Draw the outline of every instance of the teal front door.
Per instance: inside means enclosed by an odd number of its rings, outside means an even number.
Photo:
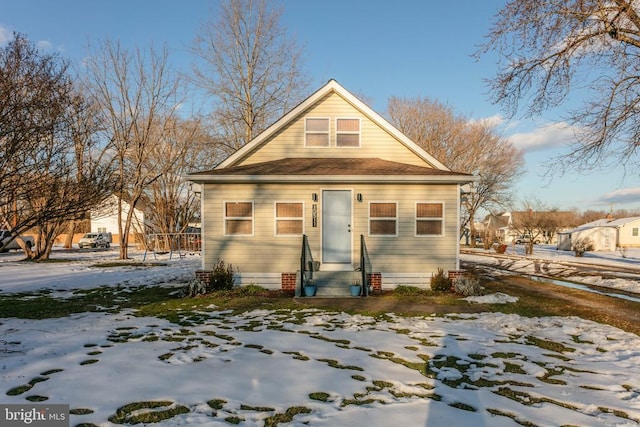
[[[322,262],[324,267],[338,269],[350,269],[352,264],[352,235],[351,231],[352,213],[352,194],[350,190],[324,190],[322,201]]]

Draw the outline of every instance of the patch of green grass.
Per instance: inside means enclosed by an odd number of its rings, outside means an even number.
[[[55,298],[47,292],[43,292],[12,294],[5,295],[0,301],[0,318],[7,318],[11,317],[27,319],[41,319],[66,317],[72,314],[88,312],[110,312],[114,313],[127,308],[140,308],[150,304],[163,302],[175,299],[173,295],[175,288],[163,287],[146,287],[101,287],[89,290],[76,291],[73,296],[65,298]]]
[[[606,413],[610,413],[620,418],[631,420],[637,423],[640,423],[640,420],[631,418],[626,412],[614,409],[599,406],[598,409],[602,412]]]
[[[33,386],[34,385],[26,384],[28,385],[23,385],[12,388],[5,393],[9,396],[15,396],[20,395],[30,390]]]
[[[327,363],[330,367],[338,369],[355,370],[360,371],[364,371],[364,369],[358,366],[350,365],[344,365],[340,364],[337,360],[329,359],[317,359],[318,361]]]
[[[559,353],[575,352],[575,349],[570,347],[565,346],[564,344],[551,341],[533,336],[526,336],[526,344],[536,346],[541,348],[547,350],[553,351]]]
[[[96,268],[102,268],[123,267],[156,267],[167,266],[167,263],[151,262],[141,262],[119,261],[113,262],[103,262],[91,265],[91,267]]]
[[[379,351],[374,354],[371,354],[371,357],[386,360],[402,365],[406,367],[417,371],[426,376],[426,368],[424,362],[414,362],[406,360],[396,356],[394,353],[382,351]],[[427,355],[419,354],[416,355],[424,361],[430,360]]]
[[[501,387],[496,390],[491,391],[496,394],[507,398],[515,401],[521,404],[528,406],[536,405],[540,403],[548,403],[552,404],[569,409],[576,411],[578,407],[564,402],[560,402],[555,400],[544,397],[534,397],[529,394],[528,393],[514,390],[507,387]]]
[[[86,415],[94,413],[95,412],[91,409],[85,408],[73,408],[69,410],[69,413],[72,415]]]
[[[491,414],[495,416],[502,416],[510,418],[515,422],[520,425],[527,427],[539,427],[535,424],[527,421],[524,421],[520,420],[518,415],[516,414],[497,409],[489,408],[486,410]]]
[[[229,416],[224,419],[224,421],[230,424],[236,425],[240,424],[243,420],[243,419],[237,416]]]
[[[450,403],[449,406],[459,409],[471,412],[477,412],[477,409],[470,405],[460,402],[452,402],[454,403]]]
[[[309,408],[302,406],[296,406],[287,409],[284,414],[280,413],[274,415],[265,419],[264,427],[275,427],[282,423],[287,423],[292,422],[295,416],[299,414],[307,414],[313,412]]]
[[[80,365],[86,365],[98,363],[100,361],[97,359],[87,359],[89,360],[85,360],[81,362],[80,361]]]
[[[53,369],[40,373],[40,375],[45,376],[47,376],[64,371],[64,369]]]
[[[207,400],[207,405],[216,410],[221,410],[227,402],[226,400],[222,399],[212,399],[208,401]]]
[[[307,356],[306,356],[299,352],[295,351],[285,351],[284,354],[293,355],[293,359],[305,361],[307,361],[311,359]]]
[[[522,374],[526,376],[527,372],[523,370],[521,366],[517,364],[506,362],[504,362],[504,372],[512,373],[517,374]]]
[[[309,394],[309,398],[313,400],[324,402],[328,402],[330,395],[329,393],[321,392],[314,392]]]
[[[579,335],[573,335],[572,338],[575,343],[584,344],[594,344],[594,342],[586,340],[582,340]]]
[[[27,396],[25,399],[32,402],[42,402],[50,399],[48,398],[50,397],[38,395],[30,395],[32,396]]]
[[[358,381],[366,381],[366,378],[364,376],[358,375],[356,375],[358,374],[350,376],[355,380]]]
[[[177,415],[190,412],[189,408],[181,405],[175,405],[170,401],[147,401],[131,403],[118,408],[115,414],[109,417],[108,421],[117,424],[155,423],[172,418]]]
[[[275,410],[274,408],[268,407],[259,407],[261,406],[256,407],[248,405],[242,404],[241,403],[240,409],[243,410],[249,411],[264,412],[274,412]]]

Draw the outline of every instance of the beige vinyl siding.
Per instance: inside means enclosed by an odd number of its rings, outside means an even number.
[[[284,158],[317,157],[381,158],[387,160],[422,166],[427,165],[424,161],[391,135],[337,94],[333,93],[324,98],[274,135],[240,164],[250,164],[276,160]],[[330,147],[305,147],[305,117],[315,117],[330,118]],[[360,118],[360,147],[336,147],[336,120],[339,118],[347,119],[352,118]]]
[[[356,187],[354,191],[363,194],[363,203],[354,203],[354,217],[364,219],[355,221],[354,232],[356,236],[365,235],[365,240],[374,270],[386,273],[434,273],[439,268],[450,270],[456,269],[458,246],[457,242],[458,230],[458,200],[457,187],[453,185],[365,185]],[[368,200],[398,202],[398,236],[369,236],[367,232]],[[427,238],[415,236],[415,201],[431,201],[444,203],[445,228],[443,236],[431,236]]]
[[[263,184],[258,185],[242,184],[206,184],[204,205],[206,221],[203,225],[203,236],[206,247],[204,269],[211,269],[218,258],[230,263],[242,273],[270,273],[293,272],[299,270],[301,236],[279,236],[275,235],[274,202],[303,201],[305,234],[308,236],[314,259],[321,260],[322,190],[338,189],[351,190],[353,195],[352,260],[357,264],[360,254],[360,235],[364,234],[374,271],[386,273],[435,273],[439,267],[449,271],[456,268],[458,232],[458,194],[456,185],[376,184],[330,185],[293,183],[289,185]],[[223,201],[243,201],[252,200],[254,204],[254,236],[224,236]],[[427,238],[415,237],[416,201],[431,201],[444,203],[445,228],[443,236],[435,236]],[[398,236],[369,236],[369,201],[398,203]],[[312,227],[313,204],[317,206],[318,226]],[[363,195],[362,203],[356,200],[358,192]],[[318,195],[318,202],[313,202],[312,197],[314,193]]]
[[[317,234],[319,228],[311,228],[311,191],[303,186],[295,185],[290,188],[274,185],[225,184],[221,185],[206,184],[204,205],[206,221],[203,225],[203,237],[206,245],[205,268],[210,270],[218,258],[230,263],[244,273],[259,272],[296,272],[299,268],[302,236],[275,235],[276,228],[274,202],[303,201],[305,232],[309,235]],[[254,236],[223,236],[224,223],[222,202],[234,200],[245,201],[251,199],[254,203]]]

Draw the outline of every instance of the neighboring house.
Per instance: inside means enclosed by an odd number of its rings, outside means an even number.
[[[188,179],[201,185],[202,247],[202,271],[196,274],[203,279],[219,259],[237,268],[236,283],[242,285],[253,283],[273,289],[293,290],[301,286],[300,274],[304,235],[309,243],[306,250],[316,263],[316,278],[323,272],[348,272],[346,277],[356,277],[362,255],[361,235],[365,242],[369,276],[375,288],[389,288],[399,284],[428,285],[431,275],[442,269],[452,271],[459,269],[459,233],[460,185],[476,180],[472,175],[453,172],[423,150],[335,81],[329,82],[214,169],[189,175]]]
[[[611,219],[603,219],[584,224],[574,229],[559,233],[557,249],[562,250],[573,250],[573,243],[579,239],[586,238],[592,241],[594,251],[614,251],[618,248],[629,248],[640,247],[640,217],[629,217],[631,218]]]
[[[112,195],[99,206],[90,211],[91,232],[111,232],[113,240],[112,244],[117,244],[121,241],[119,233],[118,220],[118,196]],[[142,244],[145,231],[145,218],[144,211],[135,207],[134,210],[131,229],[129,235],[129,244]],[[123,224],[130,209],[130,204],[123,200],[122,216]]]
[[[509,244],[517,240],[522,234],[524,230],[518,230],[518,225],[528,224],[527,216],[532,215],[530,211],[515,211],[511,212],[506,212],[496,215],[489,215],[484,219],[486,234],[494,236],[500,241]],[[561,230],[571,229],[576,224],[574,223],[575,213],[568,211],[539,211],[532,214],[539,216],[535,220],[547,225],[541,225],[540,227],[533,230],[534,237],[542,243],[551,243],[558,235]]]

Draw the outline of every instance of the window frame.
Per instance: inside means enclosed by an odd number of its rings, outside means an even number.
[[[253,237],[255,234],[255,204],[254,200],[224,200],[222,205],[223,213],[223,236],[240,237]],[[251,203],[251,217],[239,217],[235,217],[227,216],[227,203]],[[248,220],[250,218],[251,224],[251,234],[237,233],[228,233],[227,228],[227,220]]]
[[[335,117],[335,144],[336,148],[360,148],[361,146],[362,119],[359,117]],[[341,120],[357,120],[358,124],[358,131],[339,131],[338,122]],[[338,140],[338,135],[358,135],[358,140],[357,145],[339,145]]]
[[[379,200],[373,200],[368,202],[368,209],[367,213],[368,217],[368,237],[399,237],[399,201]],[[371,217],[371,206],[374,204],[395,204],[395,217]],[[371,225],[372,221],[388,221],[393,219],[395,222],[395,230],[394,234],[372,234],[372,230]]]
[[[444,201],[436,201],[438,200],[430,201],[427,200],[423,201],[416,201],[414,208],[414,236],[420,238],[445,237],[445,210],[446,206]],[[418,206],[422,204],[437,204],[441,205],[442,213],[442,217],[418,217]],[[421,221],[441,221],[441,234],[418,234],[418,223]]]
[[[322,149],[331,147],[331,117],[323,117],[309,116],[305,117],[304,124],[304,144],[305,148],[311,148],[313,149],[318,148]],[[307,120],[327,120],[327,131],[309,131],[307,128]],[[308,145],[308,134],[317,135],[326,135],[327,139],[327,145]]]
[[[640,236],[639,232],[639,228],[637,227],[633,227],[632,230],[632,237],[638,237]]]
[[[277,200],[273,202],[274,226],[274,237],[298,237],[302,236],[305,232],[305,205],[304,201],[298,200]],[[300,217],[278,217],[277,212],[277,204],[300,204],[302,209]],[[278,234],[278,221],[290,221],[292,220],[297,220],[301,221],[301,232],[298,234]]]

